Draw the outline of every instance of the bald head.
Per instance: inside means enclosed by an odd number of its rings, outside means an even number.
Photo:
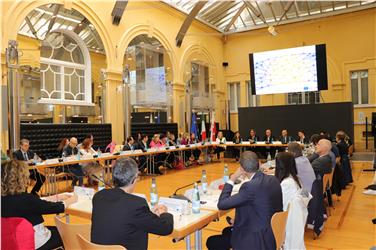
[[[316,153],[321,156],[329,154],[330,150],[331,152],[332,145],[330,141],[326,139],[320,139],[316,146]]]
[[[69,144],[71,148],[72,146],[72,148],[76,147],[78,143],[77,138],[73,137],[71,138],[70,139]]]

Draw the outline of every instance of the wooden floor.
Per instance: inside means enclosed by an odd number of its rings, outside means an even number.
[[[360,170],[372,167],[372,163],[362,162],[353,162],[353,169],[354,183],[344,191],[339,200],[335,197],[335,209],[331,211],[331,215],[327,221],[323,232],[318,239],[313,240],[312,231],[306,230],[305,239],[307,249],[369,249],[373,246],[376,246],[376,227],[372,224],[371,220],[376,217],[376,196],[367,196],[362,193],[364,187],[371,183],[374,176],[374,172],[364,172]],[[224,162],[220,163],[214,163],[198,167],[194,167],[184,170],[172,170],[162,176],[157,176],[157,183],[158,191],[160,196],[168,196],[172,194],[176,188],[200,179],[202,169],[206,169],[209,182],[222,176]],[[185,249],[184,241],[175,243],[168,237],[158,237],[150,234],[149,241],[149,249]],[[213,222],[206,227],[203,231],[203,245],[205,246],[206,239],[212,235],[219,234],[223,228],[227,226],[224,216],[217,222]],[[144,177],[137,183],[136,192],[141,193],[145,193],[149,199],[149,189],[151,182],[151,177]],[[90,223],[90,221],[76,217],[72,217],[71,223]],[[232,173],[236,170],[238,163],[225,161],[227,162]],[[53,216],[45,216],[46,225],[53,225]],[[233,211],[229,214],[233,216]]]

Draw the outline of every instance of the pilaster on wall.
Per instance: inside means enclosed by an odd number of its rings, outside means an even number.
[[[2,98],[2,94],[3,86],[7,86],[7,68],[6,64],[5,55],[4,53],[0,53],[0,64],[1,62],[0,69],[0,74],[1,78],[0,83],[1,90],[0,91],[0,99],[1,107],[7,107],[7,100]],[[3,126],[3,124],[7,124],[6,117],[8,117],[4,114],[1,114],[0,119],[0,150],[1,150],[5,153],[9,147],[8,129],[7,126]]]
[[[124,119],[123,98],[122,77],[122,73],[117,71],[111,70],[106,70],[105,89],[105,123],[112,123],[112,137],[117,144],[121,144],[124,140]]]
[[[182,83],[175,82],[172,86],[173,96],[173,102],[172,100],[173,109],[172,114],[173,112],[173,122],[174,122],[178,124],[178,131],[181,132],[185,131],[185,102],[185,98],[186,92],[185,85]]]
[[[217,90],[216,89],[213,93],[215,101],[215,118],[216,122],[219,122],[220,126],[219,130],[220,129],[226,129],[227,123],[227,99],[225,96],[225,92]]]

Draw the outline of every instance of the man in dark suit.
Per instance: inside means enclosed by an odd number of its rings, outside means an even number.
[[[254,129],[250,129],[249,136],[248,138],[247,138],[250,143],[251,144],[255,144],[258,140],[259,142],[259,138],[256,134],[256,131]],[[258,153],[261,152],[257,147],[253,146],[249,147],[247,147],[247,148],[248,151],[252,151],[256,153],[256,154],[260,154]]]
[[[207,244],[208,249],[258,249],[276,249],[276,245],[270,222],[273,214],[277,212],[282,211],[283,207],[282,200],[282,193],[279,181],[273,176],[266,175],[259,171],[259,163],[256,153],[247,151],[241,154],[240,162],[240,166],[236,172],[231,176],[229,181],[224,186],[217,205],[220,210],[236,209],[235,220],[232,228],[226,228],[223,235],[214,236],[208,237]],[[241,175],[246,175],[250,180],[242,185],[238,193],[231,196],[234,183]]]
[[[35,157],[39,162],[41,160],[40,159],[33,151],[29,150],[29,140],[23,138],[20,142],[20,149],[14,152],[13,153],[13,158],[22,161],[26,161],[31,164],[32,163],[33,163]],[[38,194],[39,191],[46,179],[44,175],[40,174],[37,170],[38,169],[31,169],[29,170],[30,174],[30,178],[36,181],[36,183],[31,191],[32,195],[33,194],[39,195]]]
[[[134,149],[134,145],[133,145],[135,141],[134,140],[132,136],[128,137],[127,136],[126,143],[125,145],[124,145],[122,150],[124,151],[128,151]]]
[[[274,136],[272,134],[271,129],[266,129],[265,134],[264,138],[263,136],[263,141],[267,144],[272,144],[275,140]],[[272,159],[274,159],[275,155],[276,152],[275,147],[271,147],[267,146],[268,147],[263,148],[263,154],[264,158],[267,158],[268,154],[270,154]]]
[[[290,136],[289,137],[288,133],[286,129],[283,129],[281,133],[281,136],[279,140],[280,140],[282,144],[287,144],[295,140]]]
[[[104,245],[121,245],[130,250],[146,250],[148,246],[148,233],[160,235],[167,235],[172,233],[173,229],[173,216],[167,212],[167,207],[156,205],[151,212],[145,199],[132,194],[138,179],[138,169],[137,164],[132,158],[122,158],[117,160],[113,169],[113,179],[115,188],[111,189],[104,189],[96,193],[93,198],[92,224],[91,231],[91,242]]]
[[[331,173],[332,171],[332,160],[330,156],[332,144],[329,140],[325,139],[322,139],[316,144],[315,149],[315,153],[308,157],[308,158],[317,177],[320,176],[322,177],[325,174]]]
[[[69,173],[72,175],[72,185],[71,183],[72,188],[76,185],[78,180],[79,186],[83,186],[83,180],[84,174],[82,168],[82,166],[78,164],[71,164],[65,167],[64,168],[64,172]],[[80,153],[79,152],[77,146],[77,142],[78,144],[77,138],[73,137],[71,138],[70,139],[69,143],[63,150],[63,157],[77,156],[76,155]]]

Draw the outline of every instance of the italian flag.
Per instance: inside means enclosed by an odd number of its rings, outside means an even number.
[[[204,119],[202,119],[202,123],[201,134],[201,140],[204,141],[206,140],[206,130],[205,123]]]

